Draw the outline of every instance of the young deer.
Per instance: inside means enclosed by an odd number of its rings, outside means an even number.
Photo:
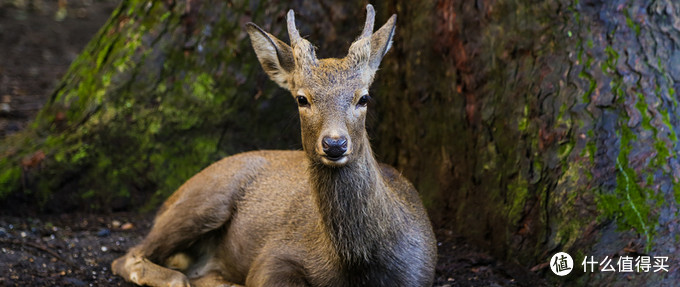
[[[246,26],[259,61],[272,80],[290,91],[298,102],[304,151],[256,151],[231,156],[211,165],[189,180],[163,204],[147,237],[125,255],[112,263],[113,272],[138,285],[165,286],[210,286],[236,284],[257,286],[432,286],[436,256],[436,246],[430,222],[415,188],[393,168],[379,163],[374,159],[365,128],[369,87],[382,58],[390,48],[396,21],[396,14],[374,34],[374,9],[367,5],[368,16],[361,36],[351,45],[348,55],[342,59],[317,59],[312,45],[300,36],[296,29],[292,9],[287,16],[290,46],[250,22]]]

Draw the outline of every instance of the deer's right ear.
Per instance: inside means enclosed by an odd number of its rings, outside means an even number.
[[[292,48],[287,44],[266,32],[253,23],[246,23],[246,29],[249,34],[252,44],[258,59],[265,72],[269,75],[270,79],[277,83],[281,87],[288,90],[290,89],[289,83],[291,74],[294,68],[294,60]]]

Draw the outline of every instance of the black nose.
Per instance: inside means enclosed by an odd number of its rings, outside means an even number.
[[[336,138],[330,137],[324,137],[322,141],[322,145],[324,153],[330,158],[339,158],[343,156],[347,150],[347,140],[344,136]]]

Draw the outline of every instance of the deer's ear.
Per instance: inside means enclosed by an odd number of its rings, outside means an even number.
[[[378,67],[383,57],[388,51],[391,47],[396,25],[396,15],[392,15],[389,19],[379,30],[372,34],[371,39],[371,53],[369,61],[369,67],[372,69],[377,70]]]
[[[294,61],[292,48],[288,45],[262,29],[253,23],[246,23],[246,29],[249,34],[252,44],[258,59],[265,72],[269,75],[270,79],[277,83],[280,86],[288,90],[289,86],[290,76],[294,68]]]

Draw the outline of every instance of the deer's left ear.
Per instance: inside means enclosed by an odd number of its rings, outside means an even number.
[[[289,83],[291,74],[295,65],[292,48],[288,45],[262,29],[253,23],[246,23],[246,29],[249,34],[252,44],[258,59],[265,72],[269,75],[270,79],[275,82],[284,89],[290,89]]]
[[[372,34],[371,39],[371,52],[369,62],[369,67],[376,71],[383,57],[388,51],[392,44],[392,39],[394,35],[396,24],[396,14],[390,17],[390,18],[379,30]]]

